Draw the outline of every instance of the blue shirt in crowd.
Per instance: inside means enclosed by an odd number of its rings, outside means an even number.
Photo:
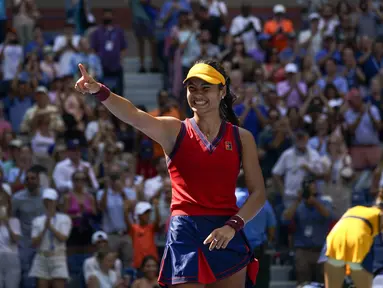
[[[294,248],[321,248],[325,242],[326,236],[328,234],[331,220],[332,219],[331,215],[327,217],[322,216],[316,208],[312,206],[307,205],[303,200],[299,205],[297,209],[294,217],[292,221],[295,225],[294,244]],[[331,212],[331,203],[327,201],[317,198],[320,203],[326,207]],[[291,221],[283,220],[287,224]]]
[[[272,207],[270,203],[266,201],[264,206],[254,218],[247,223],[244,229],[245,234],[247,238],[252,249],[259,246],[263,244],[267,241],[267,230],[270,228],[276,227],[276,218]],[[235,193],[237,198],[237,206],[242,207],[249,195],[247,188],[237,188]]]

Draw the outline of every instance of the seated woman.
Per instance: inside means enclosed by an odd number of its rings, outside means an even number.
[[[117,254],[106,248],[96,253],[96,258],[100,269],[95,270],[93,274],[89,278],[87,284],[87,288],[118,288],[122,287],[123,283],[117,276],[117,274],[114,269],[115,259],[116,261]]]
[[[351,277],[356,288],[361,288],[372,287],[373,275],[373,266],[372,247],[375,236],[379,235],[383,229],[383,210],[378,199],[375,206],[372,207],[358,206],[348,209],[336,225],[332,229],[327,237],[319,262],[325,262],[325,288],[337,288],[342,287],[346,271],[345,266],[348,265],[351,271]]]
[[[143,259],[141,266],[139,270],[142,274],[142,277],[138,279],[133,282],[132,288],[160,288],[160,287],[157,282],[158,274],[158,263],[155,257],[151,256],[148,256]]]

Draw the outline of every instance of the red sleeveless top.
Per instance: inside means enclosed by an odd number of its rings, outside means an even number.
[[[222,120],[220,129],[216,138],[210,143],[201,131],[193,118],[182,122],[180,131],[174,148],[168,159],[168,168],[172,184],[172,198],[171,207],[172,215],[226,215],[230,216],[236,214],[239,209],[236,204],[235,188],[241,162],[241,144],[238,127]]]

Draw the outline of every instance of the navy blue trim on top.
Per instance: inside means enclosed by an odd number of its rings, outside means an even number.
[[[184,121],[182,121],[181,124],[180,130],[177,136],[177,138],[174,146],[171,152],[168,156],[168,163],[173,158],[180,147],[182,141],[186,133],[186,127]]]
[[[233,124],[233,129],[234,137],[236,142],[237,150],[239,155],[240,163],[242,162],[242,144],[239,132],[239,130],[238,126],[234,126]]]
[[[211,153],[215,150],[219,143],[222,139],[225,134],[226,128],[226,122],[224,121],[221,122],[221,125],[219,131],[217,135],[211,143],[209,141],[199,128],[194,118],[191,118],[190,121],[191,124],[193,129],[198,135],[203,144],[207,150]]]

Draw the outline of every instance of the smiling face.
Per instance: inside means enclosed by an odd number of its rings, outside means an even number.
[[[226,95],[226,89],[222,88],[218,85],[213,85],[206,82],[198,78],[194,77],[187,81],[187,100],[189,105],[193,111],[198,114],[205,114],[209,112],[216,111],[218,112],[221,99]]]

